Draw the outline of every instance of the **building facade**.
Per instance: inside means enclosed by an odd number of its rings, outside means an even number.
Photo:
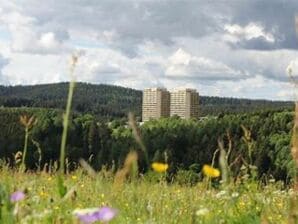
[[[151,119],[156,119],[164,117],[169,117],[170,115],[170,93],[164,88],[148,88],[143,91],[142,112],[142,121],[147,121]]]
[[[172,116],[176,115],[184,119],[194,118],[198,118],[199,116],[199,96],[198,92],[194,89],[183,89],[181,90],[176,90],[172,92],[171,91],[170,98],[171,98],[170,103],[170,116]]]

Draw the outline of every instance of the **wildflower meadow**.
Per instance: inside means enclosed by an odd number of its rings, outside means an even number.
[[[1,168],[1,223],[288,223],[290,200],[296,192],[290,189],[285,189],[281,183],[270,180],[266,185],[262,185],[255,181],[247,180],[224,187],[219,184],[215,186],[213,180],[208,178],[194,186],[182,186],[174,183],[169,184],[162,180],[154,183],[140,177],[134,180],[130,180],[122,185],[115,185],[114,175],[106,171],[102,171],[93,176],[88,175],[87,171],[82,168],[63,176],[63,185],[67,188],[64,197],[60,196],[56,174],[42,173],[22,173]],[[163,175],[161,172],[156,175]]]

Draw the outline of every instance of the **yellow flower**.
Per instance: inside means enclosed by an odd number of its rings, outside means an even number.
[[[77,176],[73,175],[70,177],[74,180],[78,179],[77,178]]]
[[[218,169],[214,168],[213,167],[208,165],[204,165],[203,168],[203,173],[207,176],[212,178],[219,177],[220,175],[220,171]]]
[[[152,162],[152,166],[151,164],[153,170],[160,173],[165,172],[166,172],[166,171],[168,168],[168,164],[161,163],[155,162],[153,164]]]
[[[42,191],[39,193],[40,196],[46,198],[48,195],[46,192]]]

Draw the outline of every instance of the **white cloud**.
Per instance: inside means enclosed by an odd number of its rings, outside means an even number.
[[[249,24],[245,26],[241,26],[237,24],[227,24],[224,26],[224,30],[228,33],[225,37],[227,41],[236,42],[242,40],[242,39],[249,40],[262,37],[263,38],[268,42],[273,43],[275,40],[273,34],[264,31],[264,27],[258,24],[253,23],[249,23]]]
[[[190,78],[205,79],[238,79],[243,78],[243,74],[239,71],[235,70],[221,62],[213,60],[209,58],[193,56],[180,48],[173,55],[169,57],[168,64],[166,69],[165,74],[170,77]]]
[[[40,46],[46,49],[58,49],[61,45],[57,39],[56,38],[54,33],[52,32],[47,32],[49,33],[45,33],[40,36],[39,43]]]
[[[56,33],[50,30],[42,30],[37,24],[39,19],[23,14],[22,15],[22,10],[17,7],[17,6],[13,4],[6,8],[7,12],[2,9],[3,12],[0,16],[0,22],[5,25],[9,31],[11,35],[11,41],[10,45],[12,51],[27,53],[38,54],[49,54],[60,53],[67,50],[69,48],[64,42],[62,38],[58,39]]]
[[[3,74],[8,80],[8,84],[19,84],[25,85],[42,83],[57,82],[65,81],[69,80],[69,76],[68,72],[69,66],[68,60],[70,55],[48,55],[45,58],[43,55],[33,54],[13,53],[11,58],[9,60],[9,64],[3,68]]]
[[[221,94],[224,94],[224,96],[234,97],[241,98],[269,99],[278,100],[292,100],[292,96],[291,98],[290,95],[282,95],[278,93],[284,92],[289,90],[289,85],[281,83],[280,82],[268,79],[260,75],[256,75],[255,77],[244,79],[237,82],[229,81],[218,81],[213,85],[220,90]]]
[[[60,54],[64,52],[68,52],[71,48],[56,38],[56,34],[52,32],[40,33],[32,27],[28,26],[12,26],[10,29],[12,33],[12,40],[11,47],[13,51],[22,53],[43,54]]]
[[[192,56],[191,55],[180,48],[173,54],[173,55],[169,57],[169,62],[174,65],[187,65],[185,66],[189,65],[190,61],[192,58]]]

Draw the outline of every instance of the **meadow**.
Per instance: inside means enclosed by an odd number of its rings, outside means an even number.
[[[160,176],[161,180],[156,182],[148,181],[145,177],[132,180],[128,180],[124,183],[115,185],[114,175],[107,171],[102,171],[93,176],[88,175],[84,169],[79,169],[70,174],[63,176],[67,192],[64,196],[60,197],[57,179],[57,175],[42,172],[34,173],[23,173],[6,168],[2,168],[0,172],[1,176],[0,197],[2,203],[0,217],[1,223],[81,223],[75,213],[79,209],[93,208],[107,206],[116,210],[116,216],[108,223],[150,223],[154,224],[173,223],[288,223],[290,200],[294,192],[289,189],[285,189],[282,183],[269,180],[266,185],[247,179],[243,179],[227,186],[210,184],[205,180],[193,186],[185,186],[174,183],[169,184],[163,181],[162,174],[155,174]],[[13,203],[9,198],[12,193],[18,191],[24,192],[25,197]]]

